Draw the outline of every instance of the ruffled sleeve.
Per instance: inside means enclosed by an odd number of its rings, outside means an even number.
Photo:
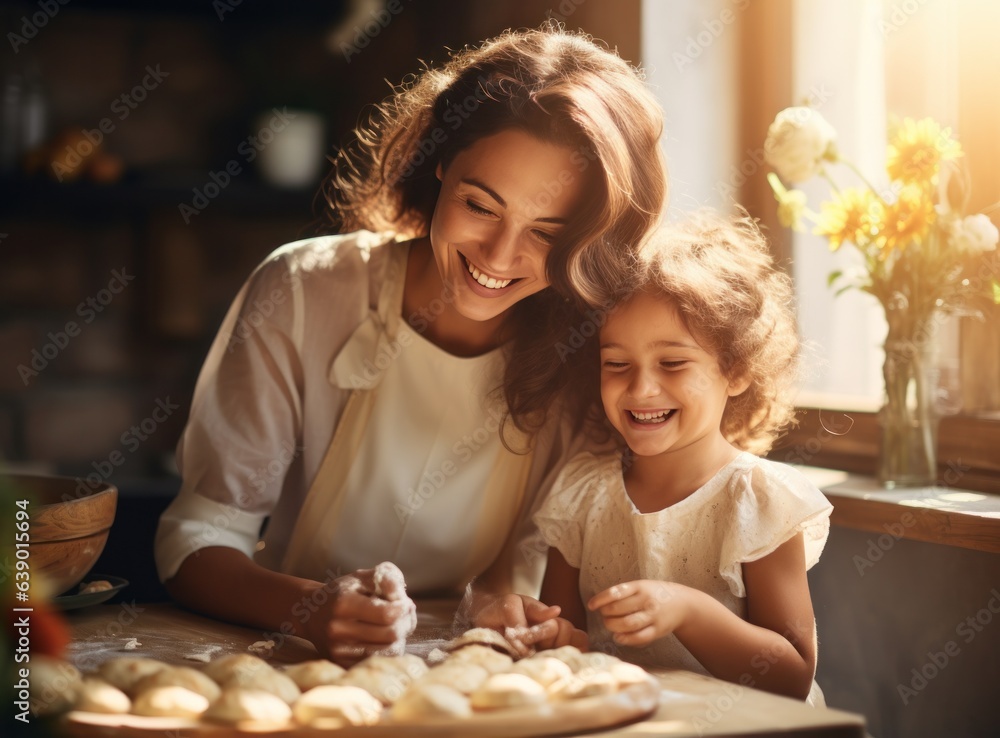
[[[818,560],[828,538],[832,506],[819,489],[797,470],[787,465],[757,458],[755,464],[733,475],[730,484],[730,498],[734,507],[730,525],[723,538],[720,561],[720,573],[727,582],[734,596],[745,597],[746,593],[740,564],[760,559],[772,552],[799,532],[803,533],[806,569],[811,568]]]
[[[533,520],[546,544],[557,548],[571,566],[580,569],[583,549],[583,534],[588,513],[592,510],[595,496],[602,496],[602,490],[606,485],[611,461],[607,457],[597,456],[589,452],[582,452],[568,461],[554,483],[551,491],[534,516]]]

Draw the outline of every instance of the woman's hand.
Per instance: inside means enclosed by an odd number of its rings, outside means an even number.
[[[689,613],[688,600],[689,588],[675,583],[655,580],[635,580],[610,587],[591,598],[587,605],[589,610],[598,612],[602,617],[606,628],[611,632],[616,643],[629,646],[643,646],[672,633],[683,625]]]
[[[405,593],[402,576],[392,564],[381,564],[374,569],[360,570],[329,582],[325,587],[331,594],[304,624],[305,635],[316,647],[320,654],[344,666],[348,666],[372,654],[398,655],[403,653],[407,636],[412,633],[416,625],[416,609],[414,603]]]
[[[557,638],[560,631],[558,616],[561,609],[557,606],[549,606],[530,596],[514,594],[488,596],[480,595],[480,606],[474,614],[471,621],[474,627],[486,627],[497,631],[503,635],[519,653],[523,657],[533,652],[539,643],[552,642]]]

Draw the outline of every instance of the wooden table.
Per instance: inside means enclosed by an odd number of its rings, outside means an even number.
[[[678,669],[655,672],[662,685],[660,708],[650,719],[597,734],[601,736],[756,736],[767,735],[859,738],[864,736],[864,720],[861,716],[839,710],[810,707],[801,702]],[[260,640],[276,640],[276,647],[270,659],[275,664],[294,663],[318,657],[311,643],[295,637],[282,637],[205,618],[169,604],[128,604],[97,606],[67,613],[73,636],[68,658],[83,671],[93,670],[107,659],[128,655],[153,657],[169,663],[198,666],[198,662],[184,658],[190,654],[210,652],[213,659],[228,653],[246,652],[249,645]],[[455,602],[428,601],[418,603],[419,623],[406,650],[423,656],[450,637],[451,610]],[[133,650],[123,650],[127,641],[133,637],[141,644]]]

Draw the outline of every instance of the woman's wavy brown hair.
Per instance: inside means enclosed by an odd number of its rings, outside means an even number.
[[[622,274],[631,250],[658,222],[667,193],[666,173],[659,145],[663,125],[661,108],[645,85],[640,72],[587,36],[550,23],[536,30],[508,31],[476,48],[460,49],[441,68],[427,68],[407,81],[373,111],[368,122],[338,154],[324,190],[337,229],[391,231],[408,238],[425,237],[441,187],[435,173],[439,163],[446,168],[456,155],[478,140],[510,128],[522,129],[545,141],[572,148],[578,174],[587,178],[584,199],[575,218],[562,230],[547,259],[547,274],[552,286],[515,304],[506,323],[508,359],[502,389],[511,421],[528,432],[539,428],[567,379],[566,363],[555,346],[575,326],[586,320],[586,307],[602,304],[609,292],[619,288],[607,278]]]
[[[664,225],[640,247],[632,273],[619,283],[631,285],[617,294],[614,305],[622,305],[641,291],[661,296],[676,308],[683,322],[702,347],[717,357],[721,373],[729,380],[743,379],[750,384],[743,393],[729,398],[721,422],[721,432],[734,446],[758,454],[766,453],[783,430],[794,423],[794,389],[799,367],[799,341],[795,318],[792,283],[789,276],[775,267],[767,242],[757,225],[745,212],[734,218],[725,218],[709,210],[699,210],[681,222]],[[576,387],[592,410],[600,405],[599,383],[592,376]],[[596,338],[582,352],[598,366]],[[590,429],[600,435],[610,426],[604,421]]]

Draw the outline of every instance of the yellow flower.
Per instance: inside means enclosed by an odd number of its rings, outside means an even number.
[[[934,179],[942,161],[956,159],[962,155],[960,144],[951,137],[951,129],[942,127],[930,117],[917,121],[906,117],[892,136],[888,147],[887,170],[892,179],[908,183],[924,182],[929,185]]]
[[[883,233],[883,256],[893,249],[904,249],[909,243],[921,241],[927,234],[936,217],[933,200],[927,190],[916,184],[905,185],[896,201],[887,208]]]
[[[831,250],[836,252],[844,242],[850,242],[862,247],[871,242],[878,234],[884,208],[881,201],[869,189],[855,188],[848,188],[834,194],[834,200],[822,203],[819,218],[814,233],[828,238]]]

